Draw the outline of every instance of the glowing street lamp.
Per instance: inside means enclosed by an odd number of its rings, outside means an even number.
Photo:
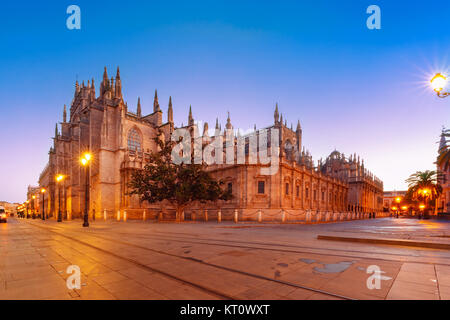
[[[447,82],[447,78],[443,75],[441,73],[437,73],[430,81],[433,89],[437,94],[438,97],[443,98],[444,98],[450,95],[450,93],[448,92],[442,92],[443,88],[446,86]]]
[[[41,188],[42,201],[43,205],[42,214],[42,220],[46,221],[45,220],[45,194],[46,190],[45,188]]]
[[[85,169],[85,209],[84,216],[83,227],[89,227],[88,215],[89,209],[89,168],[92,157],[92,154],[88,152],[85,153],[84,153],[80,160],[81,165],[86,168]]]
[[[58,185],[58,215],[57,222],[62,222],[61,201],[61,189],[60,182],[64,180],[65,176],[61,174],[58,174],[55,179]]]
[[[35,211],[35,203],[36,195],[32,195],[32,203],[31,201],[32,209],[32,219],[35,219],[36,218]]]
[[[29,202],[31,201],[27,200],[26,201],[26,218],[28,219],[30,218],[29,213]]]

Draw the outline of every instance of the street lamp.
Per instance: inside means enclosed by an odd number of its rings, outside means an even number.
[[[27,200],[26,201],[26,217],[28,220],[30,216],[29,215],[29,202],[31,201]]]
[[[419,189],[418,193],[421,194],[424,201],[424,209],[426,208],[427,200],[428,197],[431,196],[431,191],[429,189],[425,188],[423,189]],[[423,215],[425,218],[425,210],[423,210]]]
[[[92,157],[91,153],[87,152],[85,153],[84,153],[80,160],[81,164],[85,169],[85,207],[84,218],[83,227],[89,227],[88,215],[89,209],[89,168]]]
[[[35,202],[36,196],[34,195],[32,195],[32,219],[35,219],[36,218],[35,211]]]
[[[433,90],[436,92],[438,97],[443,98],[444,98],[450,95],[450,93],[448,92],[442,92],[443,89],[447,83],[447,80],[445,76],[440,73],[438,73],[430,80]]]
[[[41,188],[42,201],[43,208],[42,211],[42,220],[46,221],[45,220],[45,194],[46,190],[45,188]]]
[[[61,191],[60,182],[64,180],[65,176],[61,174],[58,174],[55,179],[58,185],[58,215],[57,222],[62,222],[61,201]]]
[[[396,213],[397,211],[396,215],[396,218],[399,218],[399,211],[400,203],[402,199],[401,197],[396,197],[395,200],[396,204],[397,202]]]

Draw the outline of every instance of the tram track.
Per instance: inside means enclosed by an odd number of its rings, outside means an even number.
[[[239,240],[240,241],[225,239],[197,238],[178,236],[169,236],[162,234],[155,236],[154,234],[159,232],[152,231],[152,235],[148,234],[136,233],[118,232],[118,234],[134,237],[140,239],[167,241],[204,245],[225,247],[243,249],[248,249],[269,251],[291,253],[320,255],[325,256],[331,256],[343,258],[370,259],[383,261],[398,262],[404,263],[405,262],[450,266],[450,263],[443,263],[428,261],[408,259],[410,260],[401,259],[402,257],[409,258],[412,256],[410,255],[398,253],[380,252],[375,252],[375,254],[394,257],[390,258],[373,257],[374,252],[367,251],[330,248],[319,248],[285,244],[256,242]],[[450,257],[441,257],[438,259],[445,259],[449,261]],[[314,251],[314,250],[327,251],[326,253]],[[360,254],[371,255],[369,256],[362,256],[356,254]],[[106,232],[99,231],[101,233],[106,234]],[[420,258],[427,258],[425,255]],[[342,253],[332,253],[337,251]],[[249,245],[242,245],[242,243],[247,244]]]
[[[240,270],[211,263],[191,257],[183,256],[127,242],[122,240],[114,239],[96,234],[94,235],[90,231],[82,234],[85,236],[112,242],[116,244],[120,244],[147,251],[188,261],[224,271],[261,280],[272,282],[287,286],[305,290],[316,293],[344,300],[358,300],[353,298],[302,285],[268,277]],[[28,224],[89,247],[131,263],[137,266],[162,275],[169,278],[179,281],[185,284],[196,288],[208,293],[212,294],[220,299],[231,300],[239,300],[239,298],[219,291],[209,287],[188,280],[151,266],[142,263],[135,259],[130,258],[105,249],[75,237],[74,235],[70,235],[67,229],[62,229],[58,227],[49,227],[29,222]],[[72,230],[69,232],[72,234]]]

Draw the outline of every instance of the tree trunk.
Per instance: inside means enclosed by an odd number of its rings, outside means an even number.
[[[180,222],[184,221],[184,219],[183,212],[185,207],[183,206],[178,206],[176,210],[176,222]]]

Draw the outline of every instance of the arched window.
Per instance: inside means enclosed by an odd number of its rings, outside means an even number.
[[[293,147],[292,143],[288,140],[284,143],[286,144],[284,146],[286,158],[290,160],[292,159]]]
[[[129,131],[128,138],[128,149],[134,151],[140,152],[142,151],[141,144],[141,137],[137,130],[134,128],[133,128]]]

